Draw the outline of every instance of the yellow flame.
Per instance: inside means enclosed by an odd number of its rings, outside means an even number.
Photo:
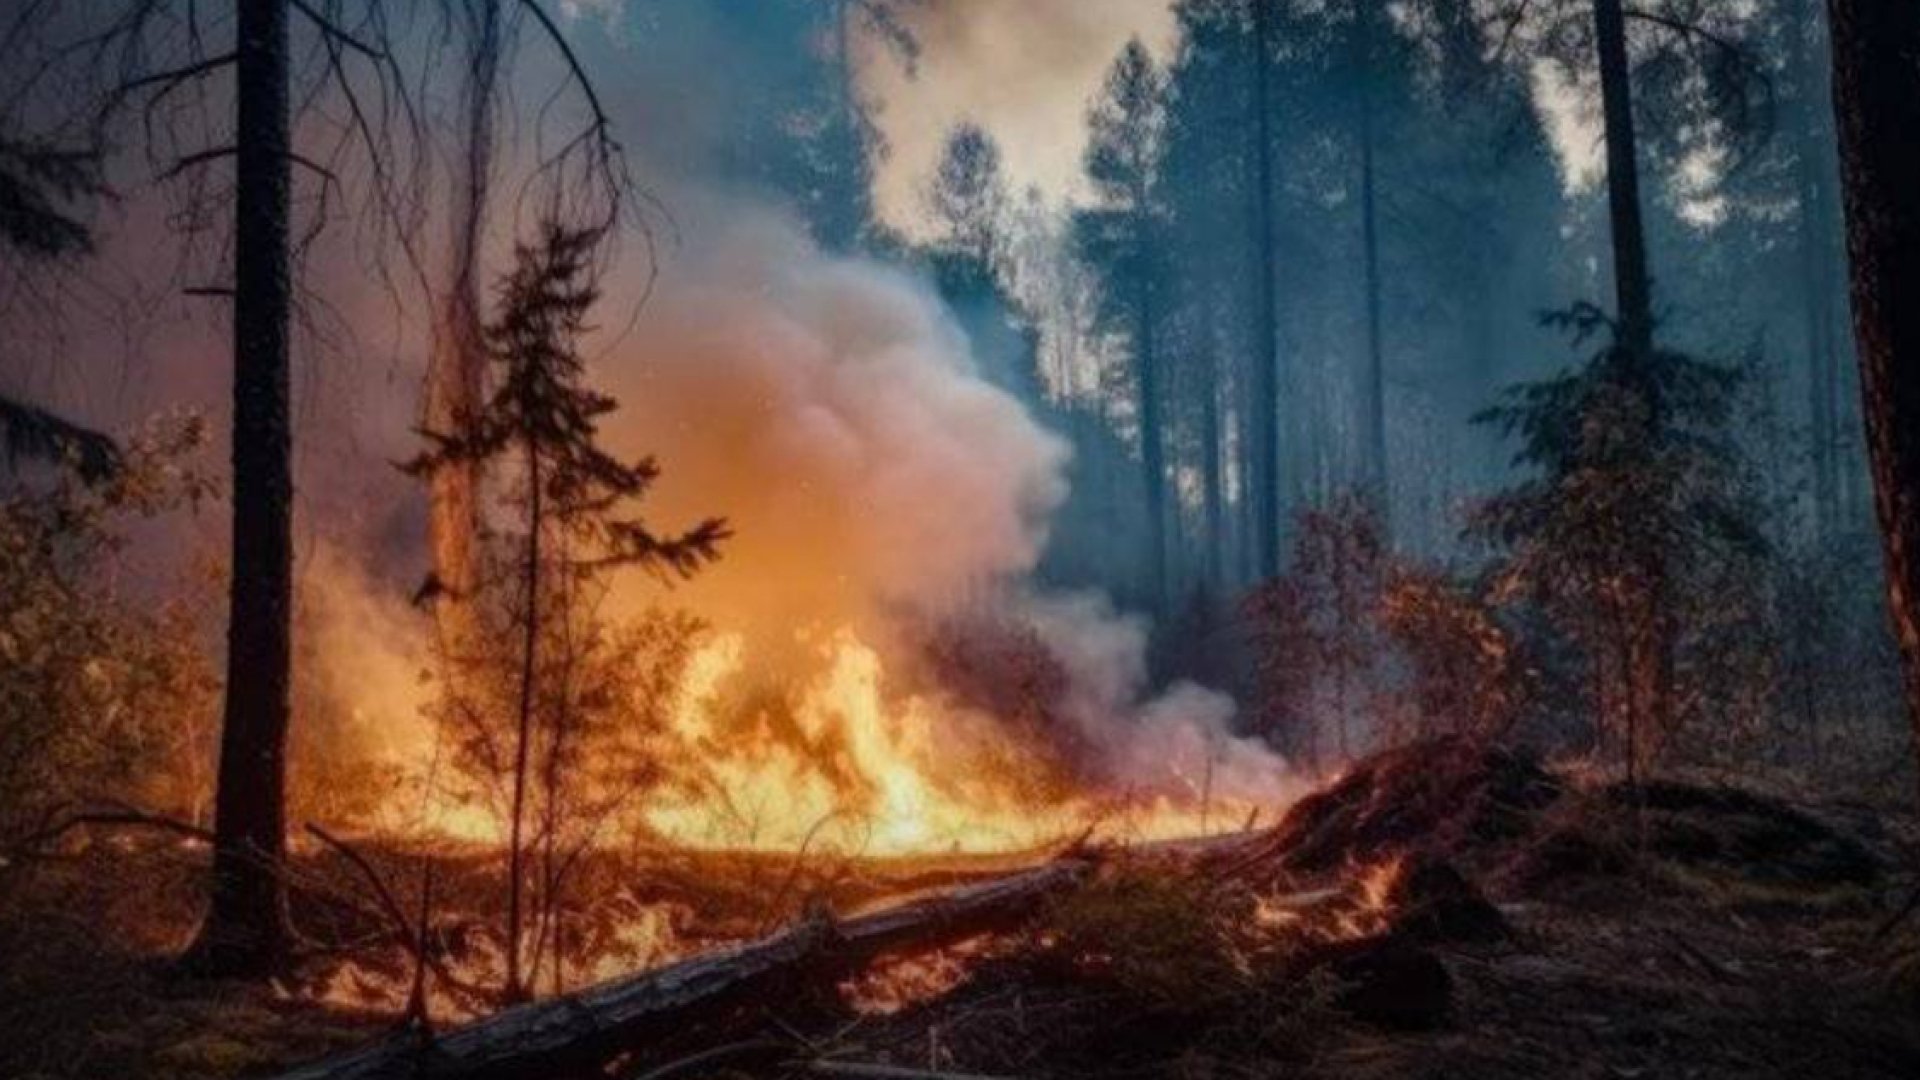
[[[1036,791],[1035,776],[1048,765],[989,721],[925,696],[888,697],[880,655],[844,628],[827,637],[819,671],[799,694],[793,717],[797,737],[778,738],[747,717],[721,715],[721,691],[746,665],[745,641],[736,634],[718,634],[695,655],[672,713],[670,757],[699,776],[699,784],[677,787],[651,800],[643,814],[649,827],[669,841],[692,847],[793,850],[830,838],[844,849],[875,855],[945,852],[981,853],[1021,850],[1084,831],[1097,822],[1131,838],[1158,838],[1199,833],[1210,808],[1161,798],[1122,809],[1083,793],[1049,797]],[[1211,806],[1214,821],[1233,820],[1248,807]]]

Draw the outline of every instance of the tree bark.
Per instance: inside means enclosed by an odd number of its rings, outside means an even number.
[[[1834,98],[1846,215],[1854,327],[1860,363],[1862,406],[1887,573],[1889,608],[1900,649],[1910,716],[1920,748],[1920,138],[1920,15],[1909,0],[1829,0],[1829,29],[1833,51]]]
[[[1359,72],[1362,81],[1359,141],[1361,154],[1361,198],[1367,365],[1364,424],[1367,460],[1363,482],[1366,496],[1377,516],[1382,541],[1391,547],[1390,474],[1386,418],[1380,258],[1378,237],[1375,100],[1372,88],[1375,24],[1374,6],[1363,3],[1357,13]]]
[[[1159,366],[1154,345],[1155,333],[1154,289],[1145,249],[1153,240],[1144,199],[1137,204],[1136,240],[1142,256],[1136,284],[1134,342],[1143,475],[1149,540],[1148,590],[1154,612],[1167,610],[1166,577],[1168,558],[1165,451]]]
[[[260,976],[282,967],[289,947],[284,888],[286,743],[290,716],[292,509],[289,354],[290,290],[289,232],[290,146],[287,3],[283,0],[243,0],[237,5],[234,264],[232,467],[232,556],[225,702],[217,781],[213,874],[210,910],[188,959],[189,967],[212,974]]]
[[[1201,402],[1201,423],[1204,530],[1203,569],[1206,585],[1215,589],[1222,584],[1224,576],[1222,555],[1225,541],[1224,475],[1220,395],[1219,364],[1214,344],[1210,340],[1203,347]]]
[[[1831,216],[1828,151],[1823,117],[1828,111],[1817,88],[1817,62],[1814,46],[1818,29],[1815,13],[1819,0],[1807,0],[1790,28],[1791,68],[1798,94],[1795,113],[1796,191],[1798,204],[1797,241],[1801,275],[1803,325],[1809,426],[1808,468],[1811,484],[1814,539],[1818,542],[1839,517],[1838,479],[1838,416],[1832,331],[1833,316],[1831,284],[1835,276],[1829,253]]]
[[[525,862],[524,823],[536,700],[537,655],[540,637],[541,533],[543,526],[543,478],[539,454],[529,439],[527,448],[528,518],[523,570],[526,609],[523,631],[515,747],[511,791],[508,864],[508,902],[506,944],[505,995],[509,1001],[523,1000],[530,990],[521,970],[521,940],[523,923]]]
[[[1650,283],[1641,204],[1635,123],[1633,113],[1622,0],[1593,0],[1597,57],[1601,77],[1609,212],[1615,284],[1616,313],[1622,345],[1633,351],[1636,364],[1651,360],[1653,324]]]
[[[1648,432],[1659,430],[1663,405],[1652,367],[1656,360],[1650,278],[1642,207],[1623,0],[1594,0],[1595,41],[1601,79],[1610,229],[1614,269],[1618,345],[1625,350],[1631,387],[1644,400]],[[1651,543],[1640,575],[1645,593],[1643,612],[1648,622],[1633,629],[1634,638],[1645,643],[1636,653],[1632,677],[1644,693],[1635,695],[1645,707],[1630,726],[1643,722],[1652,733],[1669,729],[1674,648],[1664,551]]]
[[[471,73],[464,85],[464,152],[450,224],[451,239],[447,290],[441,300],[438,326],[426,379],[424,422],[427,430],[446,437],[463,437],[484,405],[486,357],[481,292],[484,231],[490,202],[494,115],[501,42],[501,0],[476,0],[468,7]],[[474,546],[479,524],[480,462],[461,458],[442,462],[429,475],[429,538],[434,575],[442,589],[433,609],[445,649],[457,657],[469,653],[473,639],[472,598],[476,576]]]
[[[1249,487],[1255,578],[1268,581],[1280,572],[1280,467],[1278,445],[1279,390],[1277,324],[1277,270],[1274,246],[1274,171],[1271,122],[1271,0],[1253,0],[1255,172],[1252,193],[1257,276],[1254,321],[1254,361],[1248,406],[1251,474]]]

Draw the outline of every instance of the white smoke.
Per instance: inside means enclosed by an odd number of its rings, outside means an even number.
[[[921,613],[993,596],[1034,627],[1070,677],[1071,690],[1062,710],[1103,758],[1097,767],[1117,784],[1152,793],[1275,800],[1286,766],[1263,744],[1231,734],[1234,702],[1217,691],[1183,683],[1150,698],[1147,622],[1119,613],[1099,594],[1043,595],[1024,587],[1046,544],[1049,519],[1065,498],[1067,449],[1011,395],[980,378],[961,331],[926,284],[896,269],[823,253],[787,220],[763,211],[706,202],[703,215],[686,224],[686,257],[668,263],[638,329],[610,349],[597,374],[622,405],[614,437],[625,449],[655,453],[664,472],[648,515],[658,527],[673,528],[709,514],[726,514],[737,533],[720,564],[687,587],[679,600],[721,625],[779,635],[840,622],[870,626],[903,605]]]
[[[1017,607],[1068,672],[1072,692],[1064,712],[1103,756],[1101,764],[1109,778],[1151,794],[1271,802],[1280,796],[1289,781],[1286,763],[1261,741],[1232,733],[1236,704],[1227,694],[1186,681],[1175,682],[1157,695],[1152,694],[1147,660],[1149,626],[1144,618],[1119,614],[1105,595],[1089,592],[1029,595]]]

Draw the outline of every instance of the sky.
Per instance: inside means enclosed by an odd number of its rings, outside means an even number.
[[[891,151],[875,172],[876,207],[886,222],[916,236],[922,218],[919,194],[935,165],[946,134],[962,119],[979,123],[998,139],[1014,193],[1035,185],[1051,201],[1070,199],[1082,192],[1081,161],[1086,139],[1085,112],[1115,56],[1130,37],[1139,36],[1159,61],[1168,63],[1177,44],[1172,0],[925,0],[902,8],[921,49],[911,71],[895,56],[871,47],[863,61],[863,88],[878,107],[875,119]],[[1588,189],[1603,176],[1597,113],[1588,100],[1592,89],[1577,86],[1544,62],[1533,71],[1536,97],[1570,188]]]
[[[891,150],[877,171],[875,193],[879,212],[888,223],[913,233],[920,216],[918,193],[935,164],[946,133],[961,120],[977,121],[998,139],[1014,192],[1035,186],[1053,200],[1078,193],[1087,105],[1125,41],[1137,34],[1163,61],[1173,48],[1174,26],[1170,0],[1099,0],[1093,3],[1052,0],[932,0],[904,9],[921,49],[911,75],[897,59],[870,49],[863,66],[863,89],[880,104],[876,120]]]

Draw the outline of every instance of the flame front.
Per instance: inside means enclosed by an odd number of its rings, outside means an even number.
[[[857,854],[978,853],[1026,850],[1095,827],[1131,838],[1154,838],[1203,832],[1209,809],[1217,822],[1247,809],[1160,796],[1133,800],[1061,788],[1046,781],[1059,767],[985,717],[925,695],[890,696],[880,653],[844,628],[826,637],[816,672],[797,693],[791,730],[776,732],[762,717],[724,712],[723,690],[747,671],[747,640],[732,632],[714,635],[693,657],[673,707],[661,755],[679,781],[648,800],[643,816],[648,829],[667,841],[687,847],[800,850],[826,843]]]

